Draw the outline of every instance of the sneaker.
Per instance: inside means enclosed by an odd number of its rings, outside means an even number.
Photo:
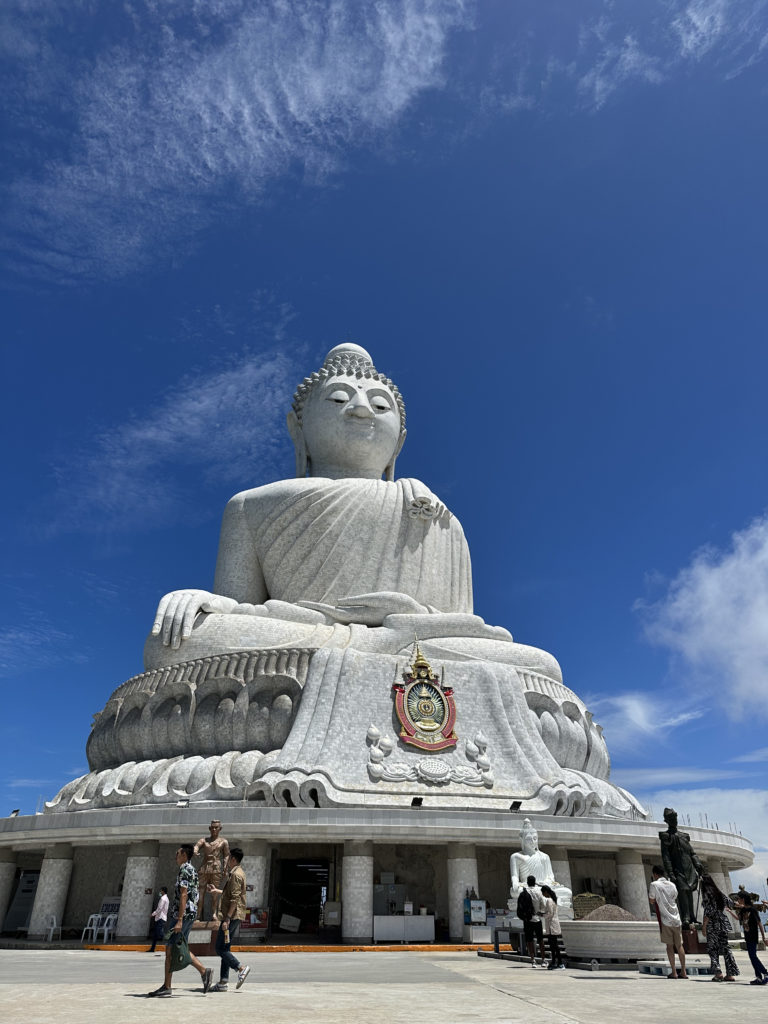
[[[224,992],[228,991],[228,984],[220,982],[213,986],[208,990],[211,992]]]
[[[211,986],[213,975],[213,970],[209,968],[205,970],[203,977],[203,994],[206,994],[209,990]]]
[[[246,965],[241,968],[238,972],[238,978],[236,986],[237,990],[243,985],[247,978],[251,970],[251,967]]]
[[[763,978],[755,978],[755,979],[749,982],[749,984],[754,986],[758,985],[762,985],[766,983],[761,979]]]
[[[564,963],[560,962],[557,967],[558,970],[564,970],[566,969],[566,965]]]
[[[161,986],[161,987],[147,994],[148,997],[168,997],[172,996],[172,989],[166,988],[165,986]]]

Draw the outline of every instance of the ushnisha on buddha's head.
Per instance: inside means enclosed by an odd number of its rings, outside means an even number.
[[[295,392],[292,411],[287,416],[288,428],[296,450],[296,475],[336,479],[350,477],[394,480],[395,461],[406,437],[404,403],[396,385],[388,378],[377,371],[368,352],[358,345],[347,343],[335,347],[328,354],[320,370],[305,379]]]

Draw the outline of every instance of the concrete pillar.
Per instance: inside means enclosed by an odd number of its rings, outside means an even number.
[[[373,939],[373,842],[345,842],[342,863],[342,942],[349,944],[370,944]]]
[[[730,892],[730,879],[726,880],[722,862],[720,859],[708,858],[705,863],[707,872],[710,874],[713,880],[720,890],[727,894]]]
[[[555,847],[546,849],[552,864],[553,874],[556,882],[570,890],[573,889],[571,875],[570,864],[567,849]]]
[[[28,931],[29,936],[40,937],[45,936],[49,917],[55,916],[57,925],[62,927],[73,864],[73,848],[67,844],[56,844],[47,848],[43,861]]]
[[[478,890],[478,872],[475,845],[456,843],[447,845],[447,878],[449,925],[449,936],[452,941],[459,941],[463,940],[464,916],[463,902],[468,888]]]
[[[264,908],[267,896],[266,887],[269,862],[269,854],[267,842],[263,840],[242,843],[242,847],[244,855],[242,865],[246,878],[246,901],[248,908]]]
[[[725,870],[721,860],[713,858],[708,858],[705,862],[706,869],[719,889],[727,895],[731,892],[731,882],[729,874]],[[728,913],[725,916],[729,931],[734,932],[738,930],[737,925]],[[700,920],[703,916],[703,910],[700,910],[697,916]],[[697,906],[697,897],[694,892],[694,906]]]
[[[8,909],[11,892],[16,873],[16,852],[9,848],[0,848],[0,932]]]
[[[125,870],[116,933],[116,937],[122,939],[129,938],[146,939],[150,922],[150,915],[156,902],[156,894],[155,890],[159,855],[159,843],[152,840],[130,844]]]
[[[650,911],[646,878],[641,855],[633,850],[621,850],[616,854],[617,872],[617,881],[620,906],[639,919],[644,921],[650,919]]]

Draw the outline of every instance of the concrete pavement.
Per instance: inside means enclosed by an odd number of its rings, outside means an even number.
[[[173,1024],[214,1015],[279,1024],[484,1024],[611,1024],[623,1020],[637,1024],[656,1024],[663,1020],[718,1024],[733,1014],[761,1019],[768,1014],[768,987],[750,987],[752,972],[745,954],[736,954],[742,973],[736,984],[712,984],[709,980],[669,981],[625,971],[548,971],[478,957],[474,952],[394,953],[246,953],[240,958],[253,969],[242,990],[203,996],[199,976],[190,968],[176,976],[174,998],[157,1000],[142,997],[162,982],[162,958],[152,954],[90,950],[0,950],[0,1020],[5,1024],[147,1024],[148,1020]],[[219,960],[205,957],[204,962],[217,969]]]

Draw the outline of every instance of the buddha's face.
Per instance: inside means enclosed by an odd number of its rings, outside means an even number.
[[[221,822],[217,821],[212,821],[209,827],[210,835],[211,839],[216,839],[221,831]]]
[[[522,837],[522,849],[525,854],[529,856],[536,852],[538,845],[538,838],[537,833],[534,831],[524,833]]]
[[[397,451],[401,432],[400,416],[394,397],[387,387],[377,380],[340,376],[317,383],[305,404],[302,415],[302,429],[313,475],[352,476],[362,475],[380,477]]]

